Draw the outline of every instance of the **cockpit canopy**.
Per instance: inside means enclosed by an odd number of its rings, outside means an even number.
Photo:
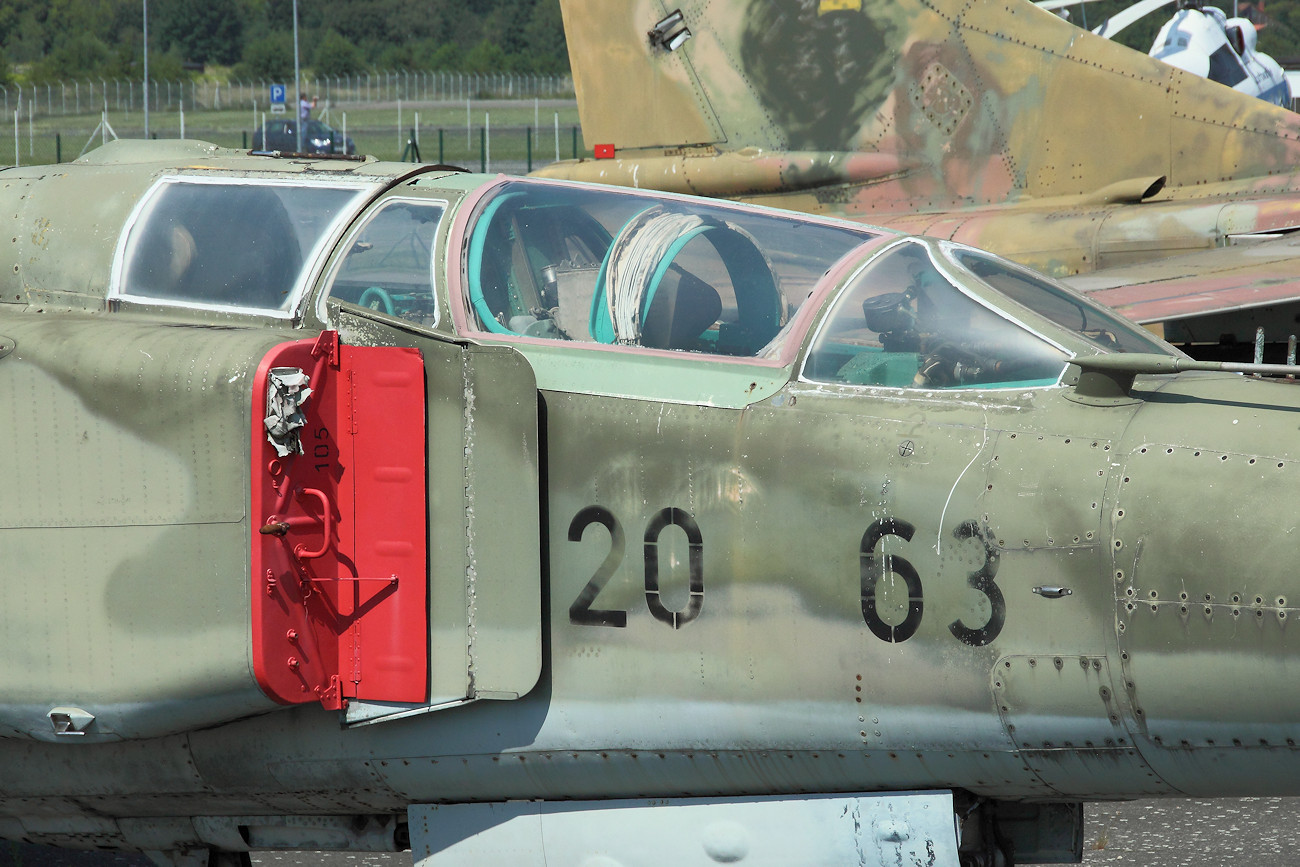
[[[332,225],[362,196],[362,186],[221,179],[167,178],[146,195],[123,240],[113,295],[164,304],[231,309],[287,315],[306,288],[307,266],[313,262]]]
[[[1070,357],[1084,352],[1173,352],[1134,324],[1034,272],[968,247],[791,213],[660,194],[522,180],[489,182],[449,240],[460,255],[445,262],[434,253],[444,214],[461,205],[433,185],[383,193],[374,182],[178,174],[158,179],[133,212],[120,239],[111,295],[125,300],[292,318],[318,273],[331,298],[431,329],[443,328],[436,291],[444,265],[463,268],[453,299],[455,323],[483,337],[518,343],[525,351],[562,343],[632,352],[692,353],[793,369],[802,348],[808,349],[798,374],[806,381],[893,388],[1026,387],[1056,383]]]
[[[903,237],[891,243],[877,231],[780,212],[600,188],[586,188],[512,180],[496,187],[477,205],[465,231],[463,285],[472,329],[500,337],[565,341],[639,349],[688,351],[735,358],[786,359],[817,317],[795,315],[810,297],[828,306],[803,369],[803,378],[813,381],[906,388],[1013,387],[1057,383],[1067,359],[1078,352],[1117,351],[1170,352],[1145,331],[1049,279],[991,255],[948,242]]]
[[[468,237],[465,265],[468,299],[480,328],[489,333],[647,348],[698,351],[731,356],[761,357],[830,267],[849,251],[877,235],[869,230],[812,221],[798,216],[754,209],[744,210],[654,196],[513,181],[482,203]]]
[[[818,332],[805,365],[804,377],[814,381],[904,388],[1023,387],[1050,385],[1057,381],[1069,356],[1079,351],[1170,352],[1142,329],[1042,276],[991,255],[952,243],[905,239],[866,259],[846,284]]]

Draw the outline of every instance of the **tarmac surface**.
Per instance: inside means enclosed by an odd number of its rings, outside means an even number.
[[[1085,809],[1084,865],[1139,865],[1147,867],[1286,867],[1300,863],[1300,798],[1247,798],[1243,799],[1156,799],[1107,804],[1088,804]],[[76,853],[0,843],[0,867],[145,867],[152,863],[139,856]],[[375,854],[371,853],[255,852],[251,862],[262,867],[410,867],[411,853]]]

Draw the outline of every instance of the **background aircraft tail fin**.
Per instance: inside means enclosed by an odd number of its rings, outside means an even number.
[[[841,189],[845,209],[869,211],[943,208],[1034,198],[1086,195],[1137,178],[1165,177],[1173,187],[1289,173],[1300,160],[1300,117],[1088,33],[1023,0],[686,0],[679,9],[658,0],[561,0],[585,140],[628,161],[723,157],[727,173],[746,158],[773,160],[745,181],[750,193],[810,189],[809,164],[832,185],[876,188],[869,197]],[[696,167],[696,178],[713,173]],[[855,157],[858,169],[843,169]]]

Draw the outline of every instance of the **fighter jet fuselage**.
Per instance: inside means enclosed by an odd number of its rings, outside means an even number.
[[[1295,793],[1297,703],[1286,677],[1297,600],[1284,549],[1299,520],[1287,492],[1300,466],[1295,388],[1225,372],[1176,373],[1188,359],[1120,317],[1037,274],[970,247],[780,211],[576,184],[486,177],[365,161],[289,162],[195,146],[119,144],[74,165],[3,172],[13,225],[10,266],[0,277],[0,392],[7,396],[3,515],[6,687],[0,695],[0,830],[10,840],[168,852],[176,862],[254,848],[413,848],[433,864],[482,861],[484,847],[537,854],[520,822],[589,855],[634,839],[647,859],[700,843],[709,858],[761,848],[762,834],[887,858],[930,845],[968,860],[1078,855],[1081,801],[1145,796]],[[569,816],[603,842],[559,829]]]

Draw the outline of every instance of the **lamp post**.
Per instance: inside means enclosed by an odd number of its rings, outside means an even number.
[[[296,97],[295,110],[298,116],[295,126],[296,132],[296,153],[303,153],[303,128],[301,80],[299,61],[298,12],[297,0],[293,0],[294,63],[295,75],[295,89]]]
[[[144,88],[144,138],[149,139],[149,84],[148,61],[148,37],[147,0],[143,0],[143,35],[144,49],[143,66]]]

